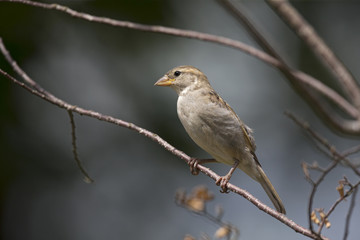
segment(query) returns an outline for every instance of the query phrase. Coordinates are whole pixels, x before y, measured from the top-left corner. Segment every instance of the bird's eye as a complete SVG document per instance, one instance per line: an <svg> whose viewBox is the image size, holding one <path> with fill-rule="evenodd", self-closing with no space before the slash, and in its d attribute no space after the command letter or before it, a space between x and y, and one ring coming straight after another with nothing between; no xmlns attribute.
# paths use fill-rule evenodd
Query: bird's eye
<svg viewBox="0 0 360 240"><path fill-rule="evenodd" d="M179 71L175 71L174 74L176 77L180 75L182 73Z"/></svg>

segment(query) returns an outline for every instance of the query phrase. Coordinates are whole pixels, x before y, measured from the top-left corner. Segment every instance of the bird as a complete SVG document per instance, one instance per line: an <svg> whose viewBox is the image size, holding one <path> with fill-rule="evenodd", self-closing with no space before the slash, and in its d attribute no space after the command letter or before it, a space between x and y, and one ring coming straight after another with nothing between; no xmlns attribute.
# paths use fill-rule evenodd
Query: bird
<svg viewBox="0 0 360 240"><path fill-rule="evenodd" d="M208 79L205 74L193 66L185 65L176 67L170 70L153 85L158 86L167 86L173 89L178 94L177 105L177 114L183 126L190 137L197 145L211 155L214 159L193 159L190 163L190 169L195 175L198 163L218 162L233 166L227 174L219 178L215 183L221 187L222 192L228 192L227 185L234 171L238 168L260 184L278 212L285 214L286 210L278 194L265 173L262 168L255 153L256 147L252 129L245 125L234 111L216 92L210 84Z"/></svg>

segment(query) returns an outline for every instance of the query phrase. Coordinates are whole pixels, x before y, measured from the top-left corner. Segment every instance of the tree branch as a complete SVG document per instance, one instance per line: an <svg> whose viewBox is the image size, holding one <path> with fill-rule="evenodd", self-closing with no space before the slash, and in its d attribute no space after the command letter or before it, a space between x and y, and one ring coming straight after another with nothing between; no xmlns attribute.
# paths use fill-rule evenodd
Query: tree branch
<svg viewBox="0 0 360 240"><path fill-rule="evenodd" d="M360 119L359 110L350 104L345 99L332 89L321 82L302 72L295 71L288 65L260 32L243 11L239 2L234 3L232 0L219 0L245 27L245 28L258 44L269 54L281 62L281 66L278 68L289 81L294 90L304 99L313 110L316 113L327 123L339 130L344 132L353 133L360 131ZM308 90L314 90L323 95L338 106L349 115L356 120L349 122L336 114L335 111L330 111L327 102L320 98L313 92Z"/></svg>
<svg viewBox="0 0 360 240"><path fill-rule="evenodd" d="M360 182L357 183L351 187L351 189L347 191L345 195L340 197L330 208L326 214L323 219L324 219L320 224L318 231L318 234L321 234L321 232L325 223L325 219L329 219L328 218L338 205L354 192L356 188L357 189L360 183Z"/></svg>
<svg viewBox="0 0 360 240"><path fill-rule="evenodd" d="M188 164L191 162L192 158L174 147L163 139L158 135L150 131L140 127L132 123L106 115L94 111L88 110L82 108L68 103L56 97L45 90L41 92L16 79L0 68L0 74L14 83L20 86L31 93L65 110L75 112L81 115L84 115L121 126L137 132L142 135L156 142L165 149L186 162ZM318 236L307 229L297 224L289 218L266 205L245 190L238 187L228 182L227 189L245 198L258 208L291 228L295 231L310 238L316 239ZM205 166L198 164L197 167L200 171L216 181L220 178L220 176ZM23 70L14 68L14 71L18 73L21 77ZM7 50L6 53L10 56L7 56L7 60L12 60L10 55ZM26 74L25 74L32 82L37 83ZM6 49L1 40L0 45L3 45L2 48ZM16 61L10 61L11 64ZM323 239L327 239L324 236Z"/></svg>
<svg viewBox="0 0 360 240"><path fill-rule="evenodd" d="M327 97L349 115L357 120L352 120L346 124L342 119L334 118L333 115L323 103L312 93L306 89L301 89L302 93L309 98L308 102L310 107L316 107L316 111L336 128L345 133L352 134L360 134L360 113L358 109L353 106L344 98L330 88L323 84L318 80L300 71L293 70L277 59L255 48L235 40L223 37L194 31L184 30L174 28L159 26L141 24L125 21L116 20L104 17L99 17L76 11L65 6L57 4L48 4L25 0L0 0L0 2L15 2L46 9L56 10L68 14L73 17L93 22L110 25L116 27L120 27L149 32L158 33L201 40L215 43L234 48L240 50L269 64L277 68L291 78L297 79L301 83L299 83L294 80L292 83L301 86L302 83L313 88L316 91Z"/></svg>
<svg viewBox="0 0 360 240"><path fill-rule="evenodd" d="M289 112L285 112L286 115L302 128L317 142L323 145L330 153L325 152L332 160L328 167L324 168L319 167L317 164L309 165L303 162L303 168L305 175L306 179L311 183L312 189L309 197L308 208L308 217L309 227L310 231L314 233L320 237L321 232L325 223L330 215L335 209L338 205L341 202L353 192L357 189L360 184L360 182L356 183L355 185L351 185L347 180L348 179L344 177L347 183L351 188L342 196L331 206L329 210L323 217L320 223L318 231L315 233L313 226L313 220L312 218L314 197L318 187L325 178L327 174L331 172L341 161L344 161L351 167L355 174L359 176L359 170L347 159L345 155L338 153L335 147L329 143L326 139L316 132L310 128L309 124L299 119ZM311 178L307 168L311 168L317 170L321 173L317 180L315 181ZM358 146L343 152L348 155L354 153L358 150ZM346 222L349 221L353 207L354 206L350 206ZM345 233L347 236L348 228L349 228L348 223L345 226Z"/></svg>
<svg viewBox="0 0 360 240"><path fill-rule="evenodd" d="M360 176L360 172L358 168L351 162L352 161L345 156L347 155L343 155L337 151L335 146L329 143L329 141L313 130L310 127L309 123L303 121L297 118L296 116L289 112L285 112L285 115L289 117L291 119L299 126L303 128L311 137L322 145L329 151L331 158L337 162L337 163L343 161L346 165L350 167L356 175ZM348 155L353 151L354 151L352 147L350 150L344 152Z"/></svg>
<svg viewBox="0 0 360 240"><path fill-rule="evenodd" d="M326 44L313 28L298 12L287 0L267 0L267 2L274 10L278 15L284 19L284 22L288 24L295 32L310 48L319 58L332 72L337 78L341 82L341 86L345 92L358 109L360 106L360 94L359 87L352 75Z"/></svg>
<svg viewBox="0 0 360 240"><path fill-rule="evenodd" d="M346 121L328 110L327 105L320 101L318 97L311 92L308 95L310 100L309 103L314 105L336 126L346 132L359 134L360 130L360 111L339 94L318 80L302 72L291 69L270 46L267 51L270 52L270 55L256 49L241 42L227 38L199 32L178 29L160 26L154 26L141 24L125 21L114 20L109 18L99 17L75 11L65 6L54 4L48 4L23 0L0 0L0 2L5 1L16 2L41 8L57 10L78 18L93 22L111 25L111 26L128 28L132 29L195 39L216 43L238 49L263 61L276 67L286 75L295 84L302 87L301 90L306 93L308 89L321 94L334 103L350 116L357 120L350 120ZM44 89L26 74L11 57L0 37L0 49L6 59L11 65L16 73L20 75L24 82L20 82L1 69L0 74L35 95L59 107L67 110L72 124L72 134L74 154L76 160L82 172L87 176L77 156L73 117L73 112L84 115L121 126L135 131L153 140L176 156L188 163L193 159L174 147L157 135L132 123L93 111L74 106L56 97ZM319 234L313 232L313 228L310 220L310 230L299 225L261 202L246 191L230 183L227 186L229 190L245 198L261 210L267 213L296 231L306 236L314 239L325 238L319 235L322 228L320 225ZM310 129L309 133L321 144L330 151L333 161L327 168L323 170L321 175L315 183L313 180L313 191L310 197L309 206L309 210L312 210L312 200L316 191L317 186L322 182L328 172L330 172L341 160L347 163L354 171L358 175L360 174L358 170L346 157L348 155L338 153L335 148L319 137ZM214 180L218 180L220 176L202 165L198 165L199 170ZM336 201L328 215L334 210L338 203ZM356 92L352 92L352 100L356 99ZM347 152L348 153L358 151L358 147ZM267 43L265 38L259 42ZM350 86L346 79L344 85ZM256 28L250 29L250 31L256 32ZM341 72L335 70L335 74L341 74ZM350 220L351 213L349 211L348 216ZM252 24L247 23L249 27ZM272 3L277 1L271 0Z"/></svg>

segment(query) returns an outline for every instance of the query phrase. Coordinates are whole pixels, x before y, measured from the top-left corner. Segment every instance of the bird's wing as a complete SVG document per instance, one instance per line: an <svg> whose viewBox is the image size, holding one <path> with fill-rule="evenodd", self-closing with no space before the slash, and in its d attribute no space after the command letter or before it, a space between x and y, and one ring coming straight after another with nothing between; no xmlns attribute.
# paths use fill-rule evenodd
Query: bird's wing
<svg viewBox="0 0 360 240"><path fill-rule="evenodd" d="M244 137L247 145L250 151L254 156L255 159L257 159L256 155L255 154L256 146L254 137L252 135L252 129L247 126L243 123L235 112L219 95L213 90L209 92L210 94L210 98L211 102L216 103L232 112L235 117L236 115L237 120L238 120L241 127L241 129L243 132Z"/></svg>
<svg viewBox="0 0 360 240"><path fill-rule="evenodd" d="M241 128L244 133L244 135L246 139L248 146L249 144L249 149L253 152L255 152L256 148L255 140L253 136L252 135L252 131L253 133L252 129L247 126L241 122Z"/></svg>

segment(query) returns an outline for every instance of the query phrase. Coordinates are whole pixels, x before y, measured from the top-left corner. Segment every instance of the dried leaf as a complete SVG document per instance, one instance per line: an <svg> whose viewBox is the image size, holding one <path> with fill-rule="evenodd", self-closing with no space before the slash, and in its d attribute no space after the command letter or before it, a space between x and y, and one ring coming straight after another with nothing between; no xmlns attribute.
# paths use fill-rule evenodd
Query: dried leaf
<svg viewBox="0 0 360 240"><path fill-rule="evenodd" d="M187 198L186 204L191 210L200 212L204 211L205 207L205 201L201 199L197 198L189 198L188 200Z"/></svg>
<svg viewBox="0 0 360 240"><path fill-rule="evenodd" d="M332 227L331 226L331 223L328 221L325 222L325 227L328 228Z"/></svg>
<svg viewBox="0 0 360 240"><path fill-rule="evenodd" d="M323 220L324 220L326 215L323 209L318 209L319 215L322 221Z"/></svg>
<svg viewBox="0 0 360 240"><path fill-rule="evenodd" d="M331 224L326 217L326 215L324 211L324 209L320 209L316 210L319 212L319 217L320 215L321 221L325 222L324 223L326 228L330 228Z"/></svg>
<svg viewBox="0 0 360 240"><path fill-rule="evenodd" d="M228 226L225 226L221 227L216 231L214 235L216 237L214 238L220 239L225 237L229 235L230 233L230 228Z"/></svg>
<svg viewBox="0 0 360 240"><path fill-rule="evenodd" d="M341 181L340 183L339 181L339 184L336 188L337 192L338 191L341 198L344 198L344 186Z"/></svg>
<svg viewBox="0 0 360 240"><path fill-rule="evenodd" d="M195 187L192 192L194 197L197 198L201 199L205 201L209 201L214 199L214 195L210 192L209 191L207 187L203 186L197 186L199 187Z"/></svg>
<svg viewBox="0 0 360 240"><path fill-rule="evenodd" d="M316 215L315 211L313 210L311 214L311 219L315 224L319 225L320 223L320 221Z"/></svg>

